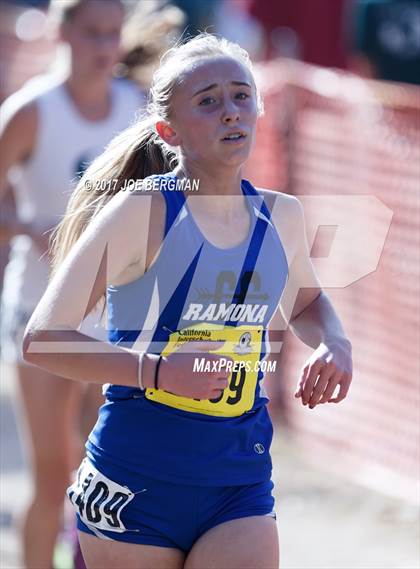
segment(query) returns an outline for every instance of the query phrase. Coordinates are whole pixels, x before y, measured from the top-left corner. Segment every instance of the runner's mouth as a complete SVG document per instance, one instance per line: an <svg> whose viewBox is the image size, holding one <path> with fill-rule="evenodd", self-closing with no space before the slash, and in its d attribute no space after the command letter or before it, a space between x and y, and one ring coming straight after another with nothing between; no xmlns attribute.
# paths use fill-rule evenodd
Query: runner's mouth
<svg viewBox="0 0 420 569"><path fill-rule="evenodd" d="M220 140L224 142L232 142L241 141L245 139L247 135L243 132L237 131L238 132L233 132L228 134Z"/></svg>

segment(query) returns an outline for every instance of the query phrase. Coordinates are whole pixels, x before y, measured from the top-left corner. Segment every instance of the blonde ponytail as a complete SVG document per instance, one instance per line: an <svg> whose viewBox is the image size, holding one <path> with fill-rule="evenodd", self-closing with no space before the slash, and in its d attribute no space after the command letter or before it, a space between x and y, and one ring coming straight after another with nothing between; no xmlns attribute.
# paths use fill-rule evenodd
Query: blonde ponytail
<svg viewBox="0 0 420 569"><path fill-rule="evenodd" d="M175 153L167 148L153 129L154 123L149 119L143 119L125 130L112 140L101 155L90 165L78 183L68 203L66 214L53 233L51 242L52 264L52 275L54 273L90 222L112 197L121 190L127 180L134 180L143 179L153 174L162 174L170 171L176 166L177 161Z"/></svg>

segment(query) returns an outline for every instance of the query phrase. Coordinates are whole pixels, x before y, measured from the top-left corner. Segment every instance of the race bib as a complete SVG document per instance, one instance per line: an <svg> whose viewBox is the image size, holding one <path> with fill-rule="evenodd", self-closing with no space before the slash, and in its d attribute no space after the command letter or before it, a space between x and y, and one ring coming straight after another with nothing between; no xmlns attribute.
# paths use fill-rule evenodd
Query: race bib
<svg viewBox="0 0 420 569"><path fill-rule="evenodd" d="M167 344L161 355L166 356L179 349L184 342L197 341L224 341L223 346L210 352L232 358L233 366L228 378L229 384L220 396L213 399L199 400L176 395L164 390L147 388L145 395L148 399L182 410L210 415L227 417L238 416L251 409L254 403L261 349L262 335L263 326L231 326L204 323L191 327L172 333ZM210 363L205 352L197 351L197 355L193 375L195 381L200 381L201 372L210 371Z"/></svg>
<svg viewBox="0 0 420 569"><path fill-rule="evenodd" d="M77 478L73 485L68 488L67 495L75 507L83 522L89 527L93 527L97 529L121 533L127 530L121 520L121 514L123 510L134 497L134 494L129 489L114 482L103 475L86 458L82 461L77 474Z"/></svg>

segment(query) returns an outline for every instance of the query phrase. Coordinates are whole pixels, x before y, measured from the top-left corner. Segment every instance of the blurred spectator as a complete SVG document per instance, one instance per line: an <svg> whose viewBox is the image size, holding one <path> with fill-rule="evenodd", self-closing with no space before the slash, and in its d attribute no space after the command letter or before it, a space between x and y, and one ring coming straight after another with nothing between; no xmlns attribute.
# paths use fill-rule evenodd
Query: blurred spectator
<svg viewBox="0 0 420 569"><path fill-rule="evenodd" d="M346 47L343 35L343 24L349 0L284 0L277 2L270 0L249 0L248 8L249 14L261 24L265 32L265 57L270 58L279 56L299 58L307 62L322 66L343 68L347 67L347 60Z"/></svg>
<svg viewBox="0 0 420 569"><path fill-rule="evenodd" d="M3 2L7 4L27 7L31 7L42 8L46 9L48 7L50 0L3 0Z"/></svg>
<svg viewBox="0 0 420 569"><path fill-rule="evenodd" d="M398 82L402 82L420 85L420 0L357 0L354 6L354 31L351 42L355 52L351 59L351 69L363 76Z"/></svg>
<svg viewBox="0 0 420 569"><path fill-rule="evenodd" d="M264 29L262 24L254 17L249 12L249 0L236 0L233 2L229 0L223 0L218 4L218 8L215 14L215 21L216 33L232 41L237 43L247 50L252 60L261 60L264 56L265 44Z"/></svg>
<svg viewBox="0 0 420 569"><path fill-rule="evenodd" d="M185 13L187 18L184 29L184 33L192 36L196 35L201 31L214 32L214 15L220 3L220 0L171 0L171 4L177 6Z"/></svg>

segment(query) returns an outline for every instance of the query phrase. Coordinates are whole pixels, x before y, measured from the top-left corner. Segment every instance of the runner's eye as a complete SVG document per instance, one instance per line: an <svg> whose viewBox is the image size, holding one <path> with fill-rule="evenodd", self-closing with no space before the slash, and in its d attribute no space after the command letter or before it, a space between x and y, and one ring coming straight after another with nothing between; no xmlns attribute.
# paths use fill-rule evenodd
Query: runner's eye
<svg viewBox="0 0 420 569"><path fill-rule="evenodd" d="M236 99L245 100L249 98L251 96L244 92L239 92L241 93L237 93L235 96Z"/></svg>
<svg viewBox="0 0 420 569"><path fill-rule="evenodd" d="M214 102L215 101L214 97L211 97L209 96L203 99L199 102L199 105L204 106L206 106Z"/></svg>

